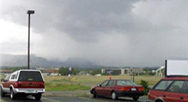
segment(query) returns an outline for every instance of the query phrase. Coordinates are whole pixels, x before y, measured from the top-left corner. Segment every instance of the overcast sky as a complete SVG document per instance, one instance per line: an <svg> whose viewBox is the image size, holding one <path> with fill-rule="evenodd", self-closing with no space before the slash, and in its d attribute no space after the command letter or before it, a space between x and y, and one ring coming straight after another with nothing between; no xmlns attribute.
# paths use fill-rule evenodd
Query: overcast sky
<svg viewBox="0 0 188 102"><path fill-rule="evenodd" d="M0 54L14 54L18 55L23 54L27 55L28 19L27 10L35 10L35 14L31 15L31 53L37 56L46 58L49 60L60 60L64 61L71 57L87 59L100 65L113 66L163 66L166 59L188 59L188 0L12 0L14 1L6 0L0 0L0 44Z"/></svg>

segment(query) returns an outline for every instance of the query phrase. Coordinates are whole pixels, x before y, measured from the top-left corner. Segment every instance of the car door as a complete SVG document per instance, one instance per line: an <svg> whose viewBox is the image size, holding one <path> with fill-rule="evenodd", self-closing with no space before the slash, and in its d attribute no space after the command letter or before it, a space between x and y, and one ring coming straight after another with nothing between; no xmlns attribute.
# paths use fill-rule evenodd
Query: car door
<svg viewBox="0 0 188 102"><path fill-rule="evenodd" d="M177 80L175 81L173 81L173 82L168 88L166 92L164 92L164 94L163 99L167 102L185 102L181 99L183 99L182 93L181 93L183 85L185 81L181 81Z"/></svg>
<svg viewBox="0 0 188 102"><path fill-rule="evenodd" d="M108 83L109 80L107 80L105 81L100 84L99 85L96 89L97 94L100 95L105 95L105 91L104 93L105 88Z"/></svg>
<svg viewBox="0 0 188 102"><path fill-rule="evenodd" d="M181 95L180 97L181 101L182 102L188 102L188 81L185 81L181 90L180 96Z"/></svg>
<svg viewBox="0 0 188 102"><path fill-rule="evenodd" d="M9 75L3 80L2 84L4 88L8 88L9 87L9 83L10 75Z"/></svg>
<svg viewBox="0 0 188 102"><path fill-rule="evenodd" d="M109 80L108 84L107 85L104 89L104 94L107 96L111 96L111 93L115 84L115 80Z"/></svg>
<svg viewBox="0 0 188 102"><path fill-rule="evenodd" d="M168 87L173 81L171 80L162 80L158 82L150 92L148 97L150 97L148 98L154 100L161 99L163 100L166 96L166 91Z"/></svg>
<svg viewBox="0 0 188 102"><path fill-rule="evenodd" d="M10 80L10 76L12 75L8 75L3 81L2 83L3 89L3 91L9 93L9 87L11 83Z"/></svg>

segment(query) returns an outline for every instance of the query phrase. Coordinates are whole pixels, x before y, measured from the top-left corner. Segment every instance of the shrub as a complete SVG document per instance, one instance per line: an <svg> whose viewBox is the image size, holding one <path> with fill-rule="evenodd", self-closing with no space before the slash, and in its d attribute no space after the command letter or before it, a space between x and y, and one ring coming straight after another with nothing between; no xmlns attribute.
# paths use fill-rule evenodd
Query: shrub
<svg viewBox="0 0 188 102"><path fill-rule="evenodd" d="M145 89L145 95L147 95L150 90L148 81L144 80L141 80L140 85L142 85Z"/></svg>

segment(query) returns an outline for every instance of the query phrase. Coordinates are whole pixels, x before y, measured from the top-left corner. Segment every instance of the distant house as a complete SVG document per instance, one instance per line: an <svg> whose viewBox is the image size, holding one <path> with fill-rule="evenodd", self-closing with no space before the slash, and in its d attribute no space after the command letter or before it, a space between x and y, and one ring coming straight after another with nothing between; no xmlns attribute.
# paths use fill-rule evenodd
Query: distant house
<svg viewBox="0 0 188 102"><path fill-rule="evenodd" d="M129 70L126 68L108 68L106 69L102 69L101 72L104 73L115 73L119 75L129 74Z"/></svg>
<svg viewBox="0 0 188 102"><path fill-rule="evenodd" d="M88 75L90 74L86 71L81 71L77 74L80 75Z"/></svg>
<svg viewBox="0 0 188 102"><path fill-rule="evenodd" d="M14 71L10 70L4 69L6 70L1 69L0 72L5 74L6 73L12 73Z"/></svg>
<svg viewBox="0 0 188 102"><path fill-rule="evenodd" d="M143 68L109 68L105 69L102 69L101 72L104 73L116 73L118 75L128 75L132 73L133 72L135 73L133 74L139 75L140 73L144 73L144 72Z"/></svg>
<svg viewBox="0 0 188 102"><path fill-rule="evenodd" d="M49 69L41 69L41 73L42 71L43 75L48 75L46 76L51 75L57 76L58 74L59 76L59 68L53 68Z"/></svg>
<svg viewBox="0 0 188 102"><path fill-rule="evenodd" d="M134 75L140 75L141 73L145 73L144 69L142 68L130 68L130 72L129 70L130 73L134 73Z"/></svg>

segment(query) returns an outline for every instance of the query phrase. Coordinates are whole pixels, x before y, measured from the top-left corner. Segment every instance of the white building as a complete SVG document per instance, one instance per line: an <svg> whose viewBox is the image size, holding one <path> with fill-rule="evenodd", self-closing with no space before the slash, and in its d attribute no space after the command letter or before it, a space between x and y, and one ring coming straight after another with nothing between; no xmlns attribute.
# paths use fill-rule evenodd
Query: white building
<svg viewBox="0 0 188 102"><path fill-rule="evenodd" d="M165 66L162 66L156 70L155 73L156 76L163 77L165 76Z"/></svg>

